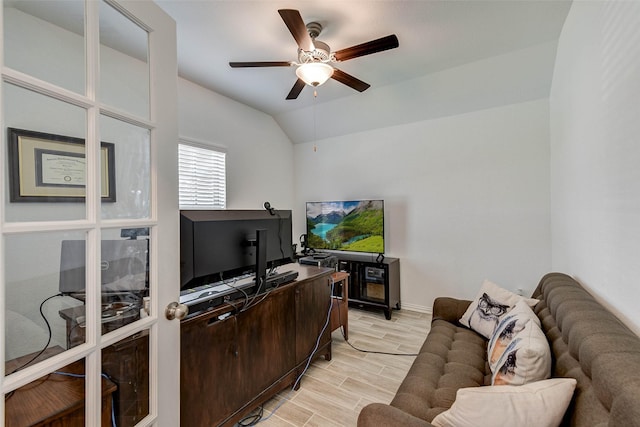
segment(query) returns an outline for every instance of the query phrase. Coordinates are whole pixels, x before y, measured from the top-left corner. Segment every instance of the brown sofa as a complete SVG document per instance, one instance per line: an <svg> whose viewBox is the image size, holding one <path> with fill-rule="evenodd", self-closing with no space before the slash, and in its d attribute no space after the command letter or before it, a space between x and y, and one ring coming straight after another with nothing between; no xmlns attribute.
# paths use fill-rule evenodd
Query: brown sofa
<svg viewBox="0 0 640 427"><path fill-rule="evenodd" d="M552 377L574 377L577 381L576 390L562 424L568 426L640 426L640 339L599 303L574 279L562 273L550 273L543 277L532 296L540 301L534 308L550 345L553 362ZM431 426L430 421L438 414L451 406L459 388L490 385L491 377L486 354L487 340L457 322L471 302L449 298L437 298L434 303L431 329L417 357L390 404L373 403L363 408L358 419L358 426Z"/></svg>

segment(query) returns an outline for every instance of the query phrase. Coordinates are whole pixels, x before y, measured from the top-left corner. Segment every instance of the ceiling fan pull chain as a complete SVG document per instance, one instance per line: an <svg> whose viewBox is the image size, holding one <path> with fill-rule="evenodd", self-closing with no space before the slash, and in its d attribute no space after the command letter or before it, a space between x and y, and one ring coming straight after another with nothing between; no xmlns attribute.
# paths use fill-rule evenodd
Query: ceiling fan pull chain
<svg viewBox="0 0 640 427"><path fill-rule="evenodd" d="M317 89L314 88L314 94L313 92L314 97L313 112L314 142L313 151L317 153L317 144L316 146L317 138L316 115L317 94Z"/></svg>

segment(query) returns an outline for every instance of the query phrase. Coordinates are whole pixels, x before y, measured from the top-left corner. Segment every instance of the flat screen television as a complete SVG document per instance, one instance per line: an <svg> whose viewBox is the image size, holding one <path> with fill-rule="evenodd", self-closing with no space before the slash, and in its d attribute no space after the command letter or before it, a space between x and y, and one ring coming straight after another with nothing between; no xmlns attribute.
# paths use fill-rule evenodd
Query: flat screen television
<svg viewBox="0 0 640 427"><path fill-rule="evenodd" d="M306 222L307 248L317 250L328 250L384 254L385 249L384 232L384 200L353 200L351 201L338 201L306 202Z"/></svg>
<svg viewBox="0 0 640 427"><path fill-rule="evenodd" d="M293 258L292 235L292 214L290 210L274 210L273 214L265 210L181 210L180 215L180 266L182 290L248 273L256 273L257 269L266 268L270 269L291 262ZM266 254L259 257L257 252L266 250ZM261 265L255 268L259 260Z"/></svg>

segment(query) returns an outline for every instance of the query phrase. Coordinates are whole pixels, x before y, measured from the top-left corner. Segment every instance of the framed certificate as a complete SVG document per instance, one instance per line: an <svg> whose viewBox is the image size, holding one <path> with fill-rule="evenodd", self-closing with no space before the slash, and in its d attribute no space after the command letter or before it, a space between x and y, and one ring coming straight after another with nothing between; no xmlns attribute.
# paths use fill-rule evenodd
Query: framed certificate
<svg viewBox="0 0 640 427"><path fill-rule="evenodd" d="M85 200L86 172L85 143L84 139L13 128L8 128L10 191L10 202L81 202ZM113 143L101 142L100 156L101 178L101 197L104 202L116 202L115 181L115 148Z"/></svg>

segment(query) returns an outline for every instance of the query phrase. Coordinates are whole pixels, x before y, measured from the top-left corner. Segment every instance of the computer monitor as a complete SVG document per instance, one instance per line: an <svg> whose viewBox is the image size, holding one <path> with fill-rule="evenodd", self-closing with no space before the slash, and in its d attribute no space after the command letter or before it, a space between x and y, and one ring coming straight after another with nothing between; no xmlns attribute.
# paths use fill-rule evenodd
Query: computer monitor
<svg viewBox="0 0 640 427"><path fill-rule="evenodd" d="M232 277L239 274L256 272L258 245L258 230L265 230L266 242L266 257L267 269L293 261L292 234L292 215L290 210L274 210L273 214L265 210L183 210L180 214L180 255L181 289L188 289L202 284Z"/></svg>
<svg viewBox="0 0 640 427"><path fill-rule="evenodd" d="M148 289L148 239L129 239L125 240L101 240L101 284L102 294L127 293L140 293ZM59 285L59 292L66 295L81 295L85 293L86 285L86 268L85 264L86 252L86 240L63 240L61 246L60 276Z"/></svg>

